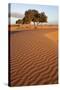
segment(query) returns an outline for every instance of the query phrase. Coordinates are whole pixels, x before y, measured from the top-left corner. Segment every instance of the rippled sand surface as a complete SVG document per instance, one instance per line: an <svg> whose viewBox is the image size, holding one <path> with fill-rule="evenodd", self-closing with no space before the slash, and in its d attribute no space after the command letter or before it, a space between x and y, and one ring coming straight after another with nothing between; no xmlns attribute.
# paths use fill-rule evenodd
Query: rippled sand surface
<svg viewBox="0 0 60 90"><path fill-rule="evenodd" d="M35 30L32 31L28 30L30 31L26 31L12 32L10 34L10 85L13 86L29 85L36 85L51 84L57 84L58 82L58 48L56 42L57 44L57 35L55 40L54 38L53 40L47 36L46 35L50 34L48 33L53 33L57 34L57 30L37 30L33 31ZM56 36L54 35L52 38L53 38Z"/></svg>

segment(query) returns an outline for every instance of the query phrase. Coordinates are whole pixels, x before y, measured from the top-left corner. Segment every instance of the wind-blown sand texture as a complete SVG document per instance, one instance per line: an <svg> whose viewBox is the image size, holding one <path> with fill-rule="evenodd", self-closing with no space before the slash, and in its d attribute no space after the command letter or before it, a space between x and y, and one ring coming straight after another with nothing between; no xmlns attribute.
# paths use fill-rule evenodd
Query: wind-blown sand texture
<svg viewBox="0 0 60 90"><path fill-rule="evenodd" d="M37 85L52 84L57 84L58 82L58 47L57 42L58 38L57 37L57 33L58 29L54 29L56 28L53 29L39 30L20 31L10 32L10 85L13 86L29 85ZM51 36L51 32L53 36L52 39L50 38ZM56 35L56 37L54 36ZM55 37L55 40L54 38Z"/></svg>

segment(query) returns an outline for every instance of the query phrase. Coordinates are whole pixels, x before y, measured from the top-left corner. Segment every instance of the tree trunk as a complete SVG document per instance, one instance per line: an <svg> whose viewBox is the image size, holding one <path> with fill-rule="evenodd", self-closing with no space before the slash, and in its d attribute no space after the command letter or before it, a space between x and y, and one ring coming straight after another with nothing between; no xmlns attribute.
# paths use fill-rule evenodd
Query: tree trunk
<svg viewBox="0 0 60 90"><path fill-rule="evenodd" d="M34 21L34 25L35 27L35 23Z"/></svg>
<svg viewBox="0 0 60 90"><path fill-rule="evenodd" d="M40 22L37 22L37 27L39 23Z"/></svg>
<svg viewBox="0 0 60 90"><path fill-rule="evenodd" d="M41 31L42 29L42 22L41 24Z"/></svg>

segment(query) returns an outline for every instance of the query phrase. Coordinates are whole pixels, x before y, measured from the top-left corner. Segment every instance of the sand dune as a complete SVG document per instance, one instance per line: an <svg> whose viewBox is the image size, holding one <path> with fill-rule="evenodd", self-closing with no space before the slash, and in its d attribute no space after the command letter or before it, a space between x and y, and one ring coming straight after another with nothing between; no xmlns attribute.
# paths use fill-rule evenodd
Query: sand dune
<svg viewBox="0 0 60 90"><path fill-rule="evenodd" d="M13 86L29 85L35 85L39 84L37 85L46 84L57 84L58 82L58 52L57 48L58 48L56 43L55 43L56 41L57 42L57 39L55 39L55 41L55 42L52 40L49 38L45 36L45 35L49 33L54 33L52 32L56 33L58 31L56 30L49 30L49 31L47 30L43 31L45 30L40 31L42 30L37 31L38 30L34 31L27 31L15 32L11 32L10 37L10 68L11 66L10 71L11 69L10 73L11 77L10 75L10 85Z"/></svg>

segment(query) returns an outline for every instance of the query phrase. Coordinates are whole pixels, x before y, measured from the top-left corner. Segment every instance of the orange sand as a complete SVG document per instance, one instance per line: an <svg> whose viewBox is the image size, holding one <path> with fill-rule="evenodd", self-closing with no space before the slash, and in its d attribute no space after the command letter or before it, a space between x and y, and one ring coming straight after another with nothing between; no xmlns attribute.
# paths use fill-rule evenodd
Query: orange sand
<svg viewBox="0 0 60 90"><path fill-rule="evenodd" d="M56 43L57 43L57 29L48 29L44 30L37 30L29 31L31 30L27 31L23 31L17 32L19 31L13 32L11 32L10 35L10 71L11 69L10 74L10 82L11 86L15 86L28 85L34 85L49 84L57 84L58 82L58 47ZM52 34L53 38L51 36Z"/></svg>

